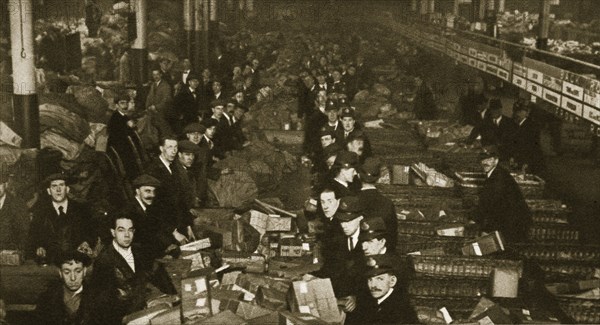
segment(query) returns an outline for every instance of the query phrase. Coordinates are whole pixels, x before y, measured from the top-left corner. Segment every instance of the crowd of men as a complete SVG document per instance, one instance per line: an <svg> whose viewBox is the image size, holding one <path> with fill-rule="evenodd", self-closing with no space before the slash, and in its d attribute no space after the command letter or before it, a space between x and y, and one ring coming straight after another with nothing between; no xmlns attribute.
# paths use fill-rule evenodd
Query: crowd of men
<svg viewBox="0 0 600 325"><path fill-rule="evenodd" d="M261 61L272 62L271 52L261 49L241 51L239 45L236 52L218 53L214 73L205 68L199 76L191 67L189 60L183 60L183 71L177 74L169 72L168 61L162 60L152 72L152 80L143 106L160 133L159 152L143 170L138 170L131 160L131 147L124 145L127 137L134 134L136 123L130 116L131 98L125 95L115 98L116 110L108 125L109 146L119 153L134 189L133 199L111 216L106 226L92 218L89 205L69 199L69 177L63 174L51 174L44 182L44 194L30 211L18 198L7 193L7 177L0 179L0 215L2 248L12 245L23 249L41 264L56 263L63 281L44 293L36 311L42 323L65 324L118 324L125 315L143 308L148 283L167 291L153 268L155 259L178 257L180 245L196 239L192 230L193 218L190 209L207 206L207 180L230 171L213 168L214 163L248 144L243 129L244 115L256 96ZM370 84L367 59L356 55L354 35L339 43L329 43L315 39L305 42L306 54L301 61L298 114L305 122L304 160L313 168L313 196L306 204L306 218L321 220L324 226L321 236L324 266L311 276L330 278L340 305L346 314L346 324L375 324L418 323L416 313L410 305L407 293L406 266L395 252L398 233L398 223L394 204L376 189L383 165L379 158L373 156L371 144L357 120L357 113L349 103L356 92ZM484 143L499 145L500 151L489 149L481 161L487 177L477 221L488 231L497 230L507 231L509 240L519 240L531 220L521 192L508 172L497 163L506 157L504 149L515 141L536 141L525 130L516 137L505 136L504 128L492 129L510 120L512 129L527 126L526 106L517 106L515 112L516 122L497 114L497 101L484 105L470 105L468 100L465 111L481 121L473 122ZM531 166L531 161L517 160Z"/></svg>

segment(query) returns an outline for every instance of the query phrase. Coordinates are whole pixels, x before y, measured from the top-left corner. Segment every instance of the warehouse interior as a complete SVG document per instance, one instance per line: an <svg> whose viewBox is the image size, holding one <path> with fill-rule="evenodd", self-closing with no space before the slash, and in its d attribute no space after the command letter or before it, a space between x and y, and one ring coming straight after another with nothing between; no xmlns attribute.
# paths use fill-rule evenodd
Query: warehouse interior
<svg viewBox="0 0 600 325"><path fill-rule="evenodd" d="M594 0L1 0L0 11L0 324L549 324L600 323L600 50L600 10Z"/></svg>

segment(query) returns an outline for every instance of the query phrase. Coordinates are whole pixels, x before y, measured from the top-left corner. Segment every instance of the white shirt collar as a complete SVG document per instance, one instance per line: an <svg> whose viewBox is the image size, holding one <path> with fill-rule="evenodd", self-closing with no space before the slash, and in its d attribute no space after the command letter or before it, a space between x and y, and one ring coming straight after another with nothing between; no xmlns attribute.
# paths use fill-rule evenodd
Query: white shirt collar
<svg viewBox="0 0 600 325"><path fill-rule="evenodd" d="M362 191L366 190L377 189L375 185L371 184L369 184L363 183L361 190Z"/></svg>
<svg viewBox="0 0 600 325"><path fill-rule="evenodd" d="M137 201L140 205L143 211L145 212L147 208L140 198L136 195L135 197Z"/></svg>
<svg viewBox="0 0 600 325"><path fill-rule="evenodd" d="M378 304L379 305L389 297L392 293L394 289L395 288L390 288L390 289L385 295L378 299L377 298Z"/></svg>
<svg viewBox="0 0 600 325"><path fill-rule="evenodd" d="M519 121L519 126L523 126L521 125L528 119L526 118L524 119L520 122Z"/></svg>
<svg viewBox="0 0 600 325"><path fill-rule="evenodd" d="M126 249L121 247L113 240L113 246L118 253L122 256L133 271L135 272L135 263L133 254L131 248L131 246Z"/></svg>
<svg viewBox="0 0 600 325"><path fill-rule="evenodd" d="M485 109L481 112L480 113L481 117L484 118L487 111L487 109Z"/></svg>
<svg viewBox="0 0 600 325"><path fill-rule="evenodd" d="M333 124L332 125L329 121L328 124L329 126L334 128L336 131L339 124L339 121L335 120L337 121Z"/></svg>
<svg viewBox="0 0 600 325"><path fill-rule="evenodd" d="M1 197L0 198L0 209L2 209L7 195L5 194Z"/></svg>
<svg viewBox="0 0 600 325"><path fill-rule="evenodd" d="M352 238L352 242L354 246L352 249L354 249L358 243L359 239L360 230L360 226L355 232L355 233L350 236L347 237Z"/></svg>
<svg viewBox="0 0 600 325"><path fill-rule="evenodd" d="M172 175L172 171L170 165L171 163L165 160L162 156L161 154L159 157L164 166L168 169L169 173L171 173Z"/></svg>
<svg viewBox="0 0 600 325"><path fill-rule="evenodd" d="M63 211L66 215L68 207L68 199L64 201L60 203L59 203L52 201L52 204L58 216L59 212L59 207L63 206Z"/></svg>
<svg viewBox="0 0 600 325"><path fill-rule="evenodd" d="M349 186L347 182L337 179L339 178L334 178L335 181L347 188Z"/></svg>
<svg viewBox="0 0 600 325"><path fill-rule="evenodd" d="M487 174L487 178L490 178L492 174L496 168L497 167L492 168Z"/></svg>

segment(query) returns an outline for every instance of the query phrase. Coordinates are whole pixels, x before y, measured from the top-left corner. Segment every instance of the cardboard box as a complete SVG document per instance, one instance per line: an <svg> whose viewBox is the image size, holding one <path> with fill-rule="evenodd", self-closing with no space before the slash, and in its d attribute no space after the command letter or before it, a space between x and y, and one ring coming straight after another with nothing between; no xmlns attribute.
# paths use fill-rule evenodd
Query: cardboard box
<svg viewBox="0 0 600 325"><path fill-rule="evenodd" d="M460 226L456 227L448 227L435 229L438 236L460 237L465 237L465 227L463 226Z"/></svg>
<svg viewBox="0 0 600 325"><path fill-rule="evenodd" d="M287 299L287 291L281 291L261 286L260 286L257 292L256 296L256 300L257 304L263 307L273 310L280 310L288 308Z"/></svg>
<svg viewBox="0 0 600 325"><path fill-rule="evenodd" d="M532 310L526 309L519 309L513 308L515 309L510 309L510 314L514 316L518 321L519 324L560 324L559 320L553 316L549 313L541 310L533 309Z"/></svg>
<svg viewBox="0 0 600 325"><path fill-rule="evenodd" d="M193 271L205 268L206 266L203 259L203 254L200 252L190 253L182 252L181 258L184 259L193 261L192 262L190 267L190 271Z"/></svg>
<svg viewBox="0 0 600 325"><path fill-rule="evenodd" d="M156 316L156 315L166 311L170 308L168 304L160 304L141 310L128 315L123 318L123 324L132 325L144 325L149 324L151 319Z"/></svg>
<svg viewBox="0 0 600 325"><path fill-rule="evenodd" d="M205 237L209 238L211 245L215 248L232 249L234 244L233 240L233 236L232 229L222 228L206 225L202 225L204 226L199 227L198 235L201 237L205 238Z"/></svg>
<svg viewBox="0 0 600 325"><path fill-rule="evenodd" d="M246 320L254 319L255 318L264 316L272 313L272 311L264 308L257 305L250 304L250 303L237 300L221 300L220 310L222 311L229 310Z"/></svg>
<svg viewBox="0 0 600 325"><path fill-rule="evenodd" d="M280 291L287 292L291 284L291 281L284 279L280 278L276 278L261 274L241 274L237 279L236 284L250 291L255 294L258 292L259 287L265 287Z"/></svg>
<svg viewBox="0 0 600 325"><path fill-rule="evenodd" d="M486 298L481 298L478 304L477 304L469 318L470 321L477 321L481 324L513 324L509 316L501 307L490 300Z"/></svg>
<svg viewBox="0 0 600 325"><path fill-rule="evenodd" d="M334 323L338 323L342 321L342 317L337 305L337 301L331 283L330 279L319 279L317 278L310 281L297 281L293 282L288 293L288 301L290 308L293 312L308 313L327 322Z"/></svg>
<svg viewBox="0 0 600 325"><path fill-rule="evenodd" d="M181 302L182 317L184 320L192 320L198 317L205 317L212 316L211 301L209 278L212 272L212 269L202 269L200 270L190 272L187 276L181 280Z"/></svg>
<svg viewBox="0 0 600 325"><path fill-rule="evenodd" d="M24 260L22 251L16 250L1 250L0 253L0 265L15 266L20 265L22 264Z"/></svg>
<svg viewBox="0 0 600 325"><path fill-rule="evenodd" d="M600 279L594 279L590 280L583 280L574 282L556 283L546 284L546 287L549 292L555 295L563 294L576 293L582 291L596 288L600 288Z"/></svg>
<svg viewBox="0 0 600 325"><path fill-rule="evenodd" d="M308 221L308 233L311 234L319 234L324 233L324 224L321 220L317 219L313 220Z"/></svg>
<svg viewBox="0 0 600 325"><path fill-rule="evenodd" d="M280 232L291 231L292 227L292 217L282 217L276 214L266 214L256 210L250 210L250 225L254 227L262 236L267 232Z"/></svg>
<svg viewBox="0 0 600 325"><path fill-rule="evenodd" d="M244 298L244 292L239 290L234 290L234 288L235 284L229 284L227 285L222 285L221 288L218 288L211 291L211 297L212 299L223 300L243 300Z"/></svg>
<svg viewBox="0 0 600 325"><path fill-rule="evenodd" d="M407 185L409 185L410 166L400 165L393 165L392 168L392 184Z"/></svg>
<svg viewBox="0 0 600 325"><path fill-rule="evenodd" d="M264 273L266 269L265 260L264 256L256 254L237 252L226 251L222 253L222 260L224 264L228 264L232 267L236 267L245 268L245 272L256 273Z"/></svg>
<svg viewBox="0 0 600 325"><path fill-rule="evenodd" d="M273 258L269 260L268 274L274 276L289 279L296 279L300 277L305 274L317 271L322 267L322 263L313 263L313 257L309 256L302 256L304 257L290 258Z"/></svg>
<svg viewBox="0 0 600 325"><path fill-rule="evenodd" d="M472 243L463 247L462 250L463 255L470 256L481 256L491 254L496 252L505 250L504 240L502 236L498 231L494 231L494 232L484 236L478 237L475 242Z"/></svg>
<svg viewBox="0 0 600 325"><path fill-rule="evenodd" d="M303 243L301 239L295 238L283 238L279 240L279 256L286 257L300 257L304 255Z"/></svg>
<svg viewBox="0 0 600 325"><path fill-rule="evenodd" d="M181 310L180 306L176 306L169 309L157 315L150 320L151 325L181 325Z"/></svg>
<svg viewBox="0 0 600 325"><path fill-rule="evenodd" d="M248 320L248 325L277 325L279 322L279 312L273 310L270 314Z"/></svg>
<svg viewBox="0 0 600 325"><path fill-rule="evenodd" d="M493 297L515 298L518 296L519 280L519 274L518 270L511 268L495 267L492 273L491 282L492 280L492 288L491 292Z"/></svg>
<svg viewBox="0 0 600 325"><path fill-rule="evenodd" d="M199 240L183 245L180 246L180 250L183 252L195 252L203 249L210 248L211 246L210 238L204 238Z"/></svg>
<svg viewBox="0 0 600 325"><path fill-rule="evenodd" d="M255 294L243 288L236 284L231 284L229 285L221 286L221 290L226 290L235 292L239 292L241 296L240 296L238 296L238 300L240 300L240 297L241 297L241 300L247 301L251 301L255 299Z"/></svg>
<svg viewBox="0 0 600 325"><path fill-rule="evenodd" d="M331 325L331 324L315 316L310 314L294 312L284 311L279 311L279 325Z"/></svg>
<svg viewBox="0 0 600 325"><path fill-rule="evenodd" d="M215 325L219 324L236 325L244 325L248 324L246 320L232 312L228 310L219 313L213 316L197 321L191 324L198 325Z"/></svg>

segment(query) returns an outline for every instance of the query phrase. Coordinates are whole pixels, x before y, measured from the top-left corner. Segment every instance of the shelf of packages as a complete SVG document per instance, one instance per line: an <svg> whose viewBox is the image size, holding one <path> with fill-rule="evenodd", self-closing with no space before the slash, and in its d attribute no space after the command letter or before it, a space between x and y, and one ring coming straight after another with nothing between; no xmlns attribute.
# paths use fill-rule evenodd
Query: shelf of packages
<svg viewBox="0 0 600 325"><path fill-rule="evenodd" d="M570 317L577 323L592 324L600 324L600 300L596 299L582 299L578 298L556 297L559 307Z"/></svg>
<svg viewBox="0 0 600 325"><path fill-rule="evenodd" d="M474 238L452 237L436 237L426 236L410 235L400 234L398 240L396 247L396 251L398 254L405 255L412 253L424 256L462 256L462 251L460 250Z"/></svg>
<svg viewBox="0 0 600 325"><path fill-rule="evenodd" d="M421 196L429 196L455 198L460 198L460 193L454 188L446 188L426 186L406 185L377 184L377 187L380 192L385 195L394 195L398 196L405 195L414 196L412 195Z"/></svg>
<svg viewBox="0 0 600 325"><path fill-rule="evenodd" d="M458 323L464 323L459 320L467 320L482 297L446 297L424 296L411 296L411 302L417 311L424 309L428 309L431 311L438 311L442 308L446 308L451 317ZM493 298L494 302L505 308L510 308L521 309L526 308L525 302L520 298ZM473 322L464 322L468 324Z"/></svg>
<svg viewBox="0 0 600 325"><path fill-rule="evenodd" d="M431 208L420 210L421 209L401 210L397 211L397 217L399 221L432 221L436 222L459 223L466 223L471 220L474 209L463 209L443 210ZM442 210L444 214L441 214Z"/></svg>
<svg viewBox="0 0 600 325"><path fill-rule="evenodd" d="M410 257L415 273L420 274L434 276L451 276L472 277L476 278L489 277L495 267L504 267L516 269L521 276L523 269L523 265L522 261L485 257L467 257L445 256L420 256L416 255Z"/></svg>
<svg viewBox="0 0 600 325"><path fill-rule="evenodd" d="M536 244L516 244L512 246L520 255L528 259L539 261L568 262L597 262L600 266L600 246L594 245L564 244L558 245L554 243L542 244L534 243Z"/></svg>
<svg viewBox="0 0 600 325"><path fill-rule="evenodd" d="M433 221L402 221L398 220L398 234L418 235L436 237L440 237L438 230L450 229L455 228L464 227L463 236L458 237L475 237L479 234L479 230L476 224L454 223L448 223Z"/></svg>
<svg viewBox="0 0 600 325"><path fill-rule="evenodd" d="M528 239L535 241L549 241L576 242L579 240L579 231L573 228L567 224L557 224L547 223L545 224L535 224L530 227L528 234Z"/></svg>
<svg viewBox="0 0 600 325"><path fill-rule="evenodd" d="M443 210L449 209L452 210L462 209L464 205L463 203L463 199L458 197L454 198L446 197L440 197L420 195L406 196L385 195L391 199L397 211L415 209L424 209L433 208Z"/></svg>
<svg viewBox="0 0 600 325"><path fill-rule="evenodd" d="M388 166L399 165L410 166L415 163L421 162L434 169L439 170L444 166L441 158L433 156L431 153L424 151L418 151L412 152L408 151L401 151L400 149L396 149L389 152L388 151L384 152L380 151L376 148L374 148L374 156L381 158L382 163Z"/></svg>
<svg viewBox="0 0 600 325"><path fill-rule="evenodd" d="M540 199L544 197L545 181L537 176L531 174L521 175L513 173L512 175L519 186L525 198L530 199ZM486 177L483 172L454 172L455 176L458 180L458 188L463 195L478 195L480 189L485 181Z"/></svg>
<svg viewBox="0 0 600 325"><path fill-rule="evenodd" d="M598 261L590 262L583 262L567 261L563 262L559 261L536 261L537 265L541 268L547 281L557 281L555 282L578 280L585 280L597 277L600 272L600 264Z"/></svg>
<svg viewBox="0 0 600 325"><path fill-rule="evenodd" d="M464 278L458 279L454 277L448 277L444 278L438 277L417 277L409 280L408 291L410 295L415 296L455 297L479 297L488 295L490 284L489 279L485 278L478 279L468 278Z"/></svg>

